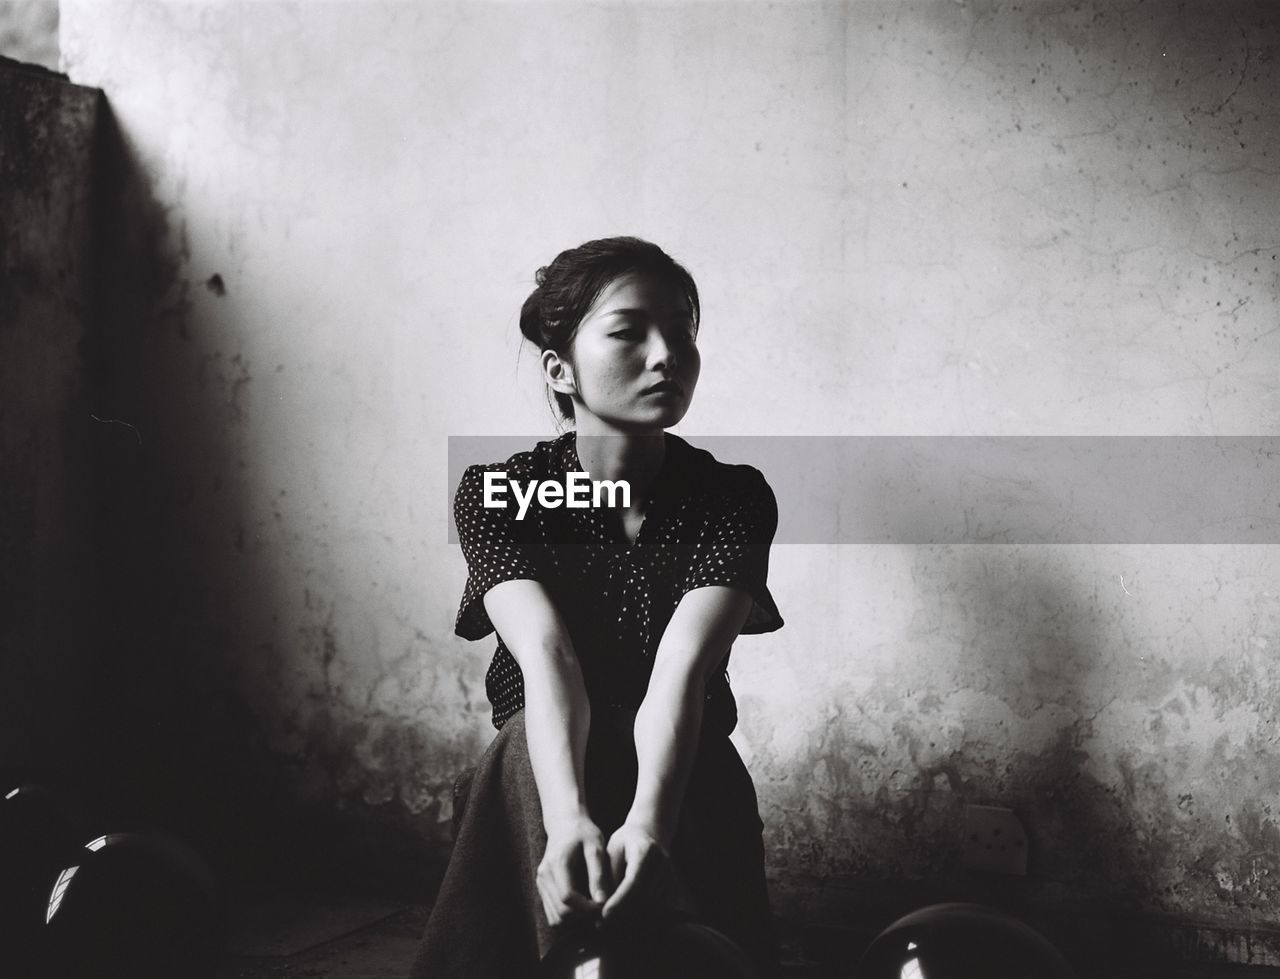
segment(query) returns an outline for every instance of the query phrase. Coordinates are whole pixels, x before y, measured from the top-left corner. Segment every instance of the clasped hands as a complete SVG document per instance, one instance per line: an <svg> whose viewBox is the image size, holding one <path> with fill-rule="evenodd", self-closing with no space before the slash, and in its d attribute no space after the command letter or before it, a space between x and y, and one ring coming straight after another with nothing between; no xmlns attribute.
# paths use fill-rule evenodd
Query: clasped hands
<svg viewBox="0 0 1280 979"><path fill-rule="evenodd" d="M645 826L625 822L606 841L601 831L588 816L583 815L548 828L547 848L536 872L536 882L548 921L553 926L574 921L608 918L661 900L673 875L667 850Z"/></svg>

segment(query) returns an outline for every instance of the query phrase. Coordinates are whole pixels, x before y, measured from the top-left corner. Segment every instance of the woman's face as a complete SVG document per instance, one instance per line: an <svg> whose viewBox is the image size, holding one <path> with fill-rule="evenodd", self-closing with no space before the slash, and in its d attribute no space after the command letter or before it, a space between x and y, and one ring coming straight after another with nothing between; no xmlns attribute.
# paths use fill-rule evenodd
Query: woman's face
<svg viewBox="0 0 1280 979"><path fill-rule="evenodd" d="M575 395L575 423L580 435L657 432L677 424L688 410L700 371L700 357L695 342L697 327L685 295L674 283L640 273L624 275L608 285L579 325L571 342L567 360Z"/></svg>

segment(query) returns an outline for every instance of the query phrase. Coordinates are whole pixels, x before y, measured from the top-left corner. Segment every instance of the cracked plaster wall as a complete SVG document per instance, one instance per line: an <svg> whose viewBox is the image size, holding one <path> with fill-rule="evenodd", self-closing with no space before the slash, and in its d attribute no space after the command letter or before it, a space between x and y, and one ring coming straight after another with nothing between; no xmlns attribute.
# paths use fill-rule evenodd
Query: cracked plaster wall
<svg viewBox="0 0 1280 979"><path fill-rule="evenodd" d="M252 728L258 748L281 760L291 796L348 814L357 826L447 841L448 781L489 739L482 677L489 649L450 637L464 563L446 538L445 436L550 431L530 356L517 356L516 313L537 268L562 247L596 235L630 231L660 241L693 270L704 293L703 382L682 434L1272 434L1280 417L1276 202L1280 187L1277 19L1267 3L986 2L448 5L63 1L61 46L71 78L106 90L151 201L159 249L154 300L128 335L143 384L115 409L134 411L152 474L138 486L161 561L149 584L167 595L146 642L183 652L168 679L197 675L228 695L227 738ZM903 882L925 895L968 886L957 852L963 803L1010 804L1033 838L1031 876L1015 892L1048 899L1097 898L1144 909L1262 924L1280 920L1280 766L1276 762L1280 692L1280 557L1273 546L779 547L771 579L788 628L738 644L734 680L743 713L737 738L758 782L776 892L794 908L837 899L828 887Z"/></svg>

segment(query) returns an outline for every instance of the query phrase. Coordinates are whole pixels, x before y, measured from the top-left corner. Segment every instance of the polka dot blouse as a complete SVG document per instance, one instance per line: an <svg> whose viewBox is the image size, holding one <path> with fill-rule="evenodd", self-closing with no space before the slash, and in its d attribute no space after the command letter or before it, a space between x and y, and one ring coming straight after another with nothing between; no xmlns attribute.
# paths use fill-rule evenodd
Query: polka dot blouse
<svg viewBox="0 0 1280 979"><path fill-rule="evenodd" d="M573 431L499 463L468 467L454 496L454 517L469 573L454 631L464 639L481 639L494 631L482 598L496 584L515 579L532 579L544 584L568 628L592 704L637 708L644 696L659 641L681 597L692 589L712 585L736 586L754 599L742 633L766 633L784 624L767 586L768 552L778 522L775 497L760 471L746 465L726 465L668 433L663 466L651 488L644 521L634 542L627 542L615 513L603 508L543 508L532 502L523 520L516 520L517 508L508 491L506 509L483 507L484 471L504 471L523 486L531 479L564 481L566 472L582 472ZM523 678L518 665L500 638L486 677L486 689L498 728L524 705ZM703 727L728 733L736 724L736 706L727 680L728 653L708 685Z"/></svg>

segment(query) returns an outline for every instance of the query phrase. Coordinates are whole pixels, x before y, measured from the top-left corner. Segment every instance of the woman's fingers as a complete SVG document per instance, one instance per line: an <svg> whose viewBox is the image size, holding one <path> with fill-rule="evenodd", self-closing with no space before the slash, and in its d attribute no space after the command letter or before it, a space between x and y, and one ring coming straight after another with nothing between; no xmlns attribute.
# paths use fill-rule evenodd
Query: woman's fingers
<svg viewBox="0 0 1280 979"><path fill-rule="evenodd" d="M555 927L579 915L596 912L598 906L580 895L571 895L566 899L557 893L553 887L539 883L538 888L549 926Z"/></svg>
<svg viewBox="0 0 1280 979"><path fill-rule="evenodd" d="M580 893L574 892L567 896L564 903L566 911L562 912L562 917L572 913L581 913L590 914L598 912L600 908L599 903Z"/></svg>
<svg viewBox="0 0 1280 979"><path fill-rule="evenodd" d="M559 902L552 897L541 879L536 882L543 905L544 910L548 923L551 927L559 926L561 919L558 906Z"/></svg>
<svg viewBox="0 0 1280 979"><path fill-rule="evenodd" d="M596 839L582 838L566 841L562 839L550 842L536 873L536 882L549 925L555 926L572 918L597 915L608 893L608 875L602 843L596 830Z"/></svg>
<svg viewBox="0 0 1280 979"><path fill-rule="evenodd" d="M622 885L628 868L628 856L624 840L620 839L616 833L610 840L607 848L607 852L611 870L612 878L615 884L615 894Z"/></svg>
<svg viewBox="0 0 1280 979"><path fill-rule="evenodd" d="M565 859L553 865L552 878L553 885L560 900L568 910L588 912L598 910L598 905L588 893L584 893L579 883L575 881L575 865L590 864L586 861L584 852L567 854Z"/></svg>
<svg viewBox="0 0 1280 979"><path fill-rule="evenodd" d="M600 845L586 845L583 850L588 876L588 885L591 896L597 904L603 904L607 899L612 888L613 876L610 872L608 855Z"/></svg>
<svg viewBox="0 0 1280 979"><path fill-rule="evenodd" d="M551 884L557 899L567 907L572 905L570 900L574 894L569 863L569 854L564 854L562 858L552 863L550 876Z"/></svg>
<svg viewBox="0 0 1280 979"><path fill-rule="evenodd" d="M656 865L664 853L652 838L641 832L630 832L624 825L610 841L609 850L617 886L602 910L602 914L607 917L641 900L652 891Z"/></svg>
<svg viewBox="0 0 1280 979"><path fill-rule="evenodd" d="M609 898L602 909L602 915L607 918L616 913L620 907L626 908L637 886L637 870L635 865L628 865L622 878L617 888Z"/></svg>
<svg viewBox="0 0 1280 979"><path fill-rule="evenodd" d="M643 894L645 890L642 873L633 865L628 868L625 876L617 888L602 908L602 915L607 918L631 908Z"/></svg>

